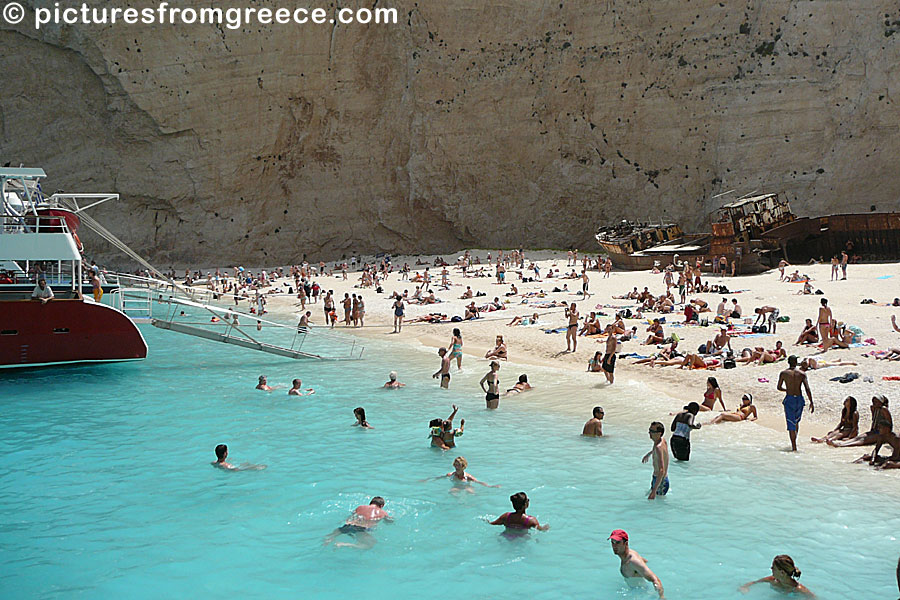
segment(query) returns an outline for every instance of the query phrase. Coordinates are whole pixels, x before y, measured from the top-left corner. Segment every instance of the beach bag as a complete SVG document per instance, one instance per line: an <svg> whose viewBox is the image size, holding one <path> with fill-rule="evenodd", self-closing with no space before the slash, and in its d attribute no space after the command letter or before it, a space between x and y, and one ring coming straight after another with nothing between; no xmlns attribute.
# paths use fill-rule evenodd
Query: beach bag
<svg viewBox="0 0 900 600"><path fill-rule="evenodd" d="M703 318L699 323L700 326L705 327L709 326L709 322L708 318Z"/></svg>
<svg viewBox="0 0 900 600"><path fill-rule="evenodd" d="M450 320L452 322L460 322L463 320L461 316L455 315L457 316L453 316Z"/></svg>
<svg viewBox="0 0 900 600"><path fill-rule="evenodd" d="M781 316L777 318L776 321L780 323L790 322L790 317L788 316Z"/></svg>
<svg viewBox="0 0 900 600"><path fill-rule="evenodd" d="M736 367L736 362L733 356L729 356L723 360L723 368L726 369L731 369Z"/></svg>
<svg viewBox="0 0 900 600"><path fill-rule="evenodd" d="M707 350L706 344L701 344L698 348L698 352L701 354L706 354L706 350Z"/></svg>

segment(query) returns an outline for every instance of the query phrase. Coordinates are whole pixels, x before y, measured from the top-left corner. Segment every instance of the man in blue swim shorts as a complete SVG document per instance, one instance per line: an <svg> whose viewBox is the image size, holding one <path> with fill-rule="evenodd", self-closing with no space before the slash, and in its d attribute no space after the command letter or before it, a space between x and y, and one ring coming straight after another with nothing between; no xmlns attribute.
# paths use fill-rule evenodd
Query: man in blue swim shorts
<svg viewBox="0 0 900 600"><path fill-rule="evenodd" d="M803 393L804 388L809 399L810 413L814 412L814 405L812 395L805 372L797 369L798 357L793 355L788 358L789 367L780 373L777 389L786 393L783 403L787 425L793 451L797 450L796 441L800 422L805 404Z"/></svg>

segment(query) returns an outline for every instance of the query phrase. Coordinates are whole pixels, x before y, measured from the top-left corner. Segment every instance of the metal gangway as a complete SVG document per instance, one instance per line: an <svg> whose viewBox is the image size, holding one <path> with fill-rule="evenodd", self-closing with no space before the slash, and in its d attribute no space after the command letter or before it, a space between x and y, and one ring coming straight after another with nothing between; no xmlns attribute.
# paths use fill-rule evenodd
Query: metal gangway
<svg viewBox="0 0 900 600"><path fill-rule="evenodd" d="M303 327L294 327L264 319L256 315L179 298L172 296L160 301L170 306L169 315L165 318L153 318L150 323L156 327L184 334L294 359L337 360L360 360L365 348L354 339L334 334L322 328L309 326ZM292 331L290 345L282 345L261 341L262 327ZM310 341L322 340L347 352L325 355L315 351L302 349ZM187 321L194 316L184 314L184 320L180 320L184 312L179 307L188 307L205 311L212 316L209 322L199 321ZM247 331L255 326L258 330L253 333Z"/></svg>
<svg viewBox="0 0 900 600"><path fill-rule="evenodd" d="M180 298L204 304L211 304L222 299L222 295L210 290L180 285L170 281L151 277L121 273L105 273L105 281L117 286L111 297L111 304L130 316L140 316L153 317L155 305L171 297Z"/></svg>

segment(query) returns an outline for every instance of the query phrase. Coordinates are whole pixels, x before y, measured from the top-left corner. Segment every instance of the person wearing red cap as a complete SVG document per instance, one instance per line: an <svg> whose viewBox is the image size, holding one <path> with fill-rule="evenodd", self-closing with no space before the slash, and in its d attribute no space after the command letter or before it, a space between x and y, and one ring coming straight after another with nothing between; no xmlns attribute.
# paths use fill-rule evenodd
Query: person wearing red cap
<svg viewBox="0 0 900 600"><path fill-rule="evenodd" d="M624 530L616 529L609 535L613 553L621 559L620 572L629 582L638 579L644 579L652 583L658 594L660 599L664 599L664 591L660 580L647 565L645 560L634 550L629 548L629 536Z"/></svg>

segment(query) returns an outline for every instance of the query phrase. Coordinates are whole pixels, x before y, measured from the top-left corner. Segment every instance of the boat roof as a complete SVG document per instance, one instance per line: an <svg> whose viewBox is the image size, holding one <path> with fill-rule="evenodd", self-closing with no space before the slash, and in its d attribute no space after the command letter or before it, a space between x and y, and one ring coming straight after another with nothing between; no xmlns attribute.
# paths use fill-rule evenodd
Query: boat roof
<svg viewBox="0 0 900 600"><path fill-rule="evenodd" d="M42 168L14 168L4 167L0 169L0 177L17 178L42 178L47 176Z"/></svg>
<svg viewBox="0 0 900 600"><path fill-rule="evenodd" d="M730 208L737 208L743 206L747 204L753 203L778 195L774 193L768 193L770 194L765 194L742 198L734 202L726 204L722 206L723 209Z"/></svg>

